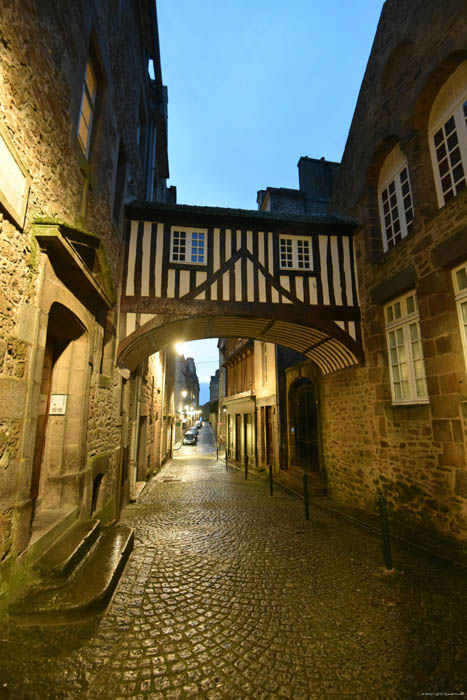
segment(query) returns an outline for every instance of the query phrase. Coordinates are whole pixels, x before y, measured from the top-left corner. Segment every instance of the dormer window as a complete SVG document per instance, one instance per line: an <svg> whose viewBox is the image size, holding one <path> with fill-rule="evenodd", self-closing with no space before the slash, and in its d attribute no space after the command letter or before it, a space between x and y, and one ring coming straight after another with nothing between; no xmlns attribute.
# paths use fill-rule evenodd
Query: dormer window
<svg viewBox="0 0 467 700"><path fill-rule="evenodd" d="M467 61L464 61L446 82L439 92L435 100L430 113L428 133L439 207L445 205L461 191L466 188L467 162Z"/></svg>
<svg viewBox="0 0 467 700"><path fill-rule="evenodd" d="M396 245L412 231L414 214L407 160L397 144L387 156L381 169L378 184L378 195L382 234L383 248L385 252Z"/></svg>

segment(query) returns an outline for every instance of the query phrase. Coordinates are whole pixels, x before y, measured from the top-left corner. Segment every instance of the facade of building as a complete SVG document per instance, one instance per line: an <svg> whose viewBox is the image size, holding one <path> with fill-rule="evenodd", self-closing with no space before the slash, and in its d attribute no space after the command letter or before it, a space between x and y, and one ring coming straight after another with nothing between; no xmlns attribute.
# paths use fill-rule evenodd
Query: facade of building
<svg viewBox="0 0 467 700"><path fill-rule="evenodd" d="M394 516L414 528L421 526L442 536L465 541L467 529L467 332L467 19L464 2L450 0L446 3L386 1L364 77L341 166L307 158L299 160L300 190L269 188L257 194L260 207L278 211L301 212L311 202L332 198L327 211L354 218L356 227L355 247L365 360L360 366L323 376L315 364L306 361L284 371L286 397L281 442L287 453L288 481L298 484L301 473L320 474L336 501L373 511L378 491L384 492ZM321 168L325 168L321 196L312 194Z"/></svg>
<svg viewBox="0 0 467 700"><path fill-rule="evenodd" d="M223 440L229 456L229 462L243 468L248 457L248 468L257 473L265 472L271 465L276 476L284 465L281 461L280 442L281 402L277 371L281 363L281 355L289 353L286 349L272 343L241 339L222 339L223 369L225 373L225 390L219 401L219 423L222 427Z"/></svg>
<svg viewBox="0 0 467 700"><path fill-rule="evenodd" d="M366 362L362 367L330 376L321 384L321 423L325 462L330 485L337 499L370 508L376 492L382 488L397 516L453 538L465 539L467 528L467 351L466 332L467 306L467 20L464 1L406 3L401 0L391 0L385 3L365 74L334 191L332 209L357 218L356 253L359 277L359 291Z"/></svg>
<svg viewBox="0 0 467 700"><path fill-rule="evenodd" d="M182 438L185 431L192 426L198 417L199 413L199 395L200 387L195 364L193 358L187 358L178 355L175 359L174 400L175 415L174 443L179 442Z"/></svg>
<svg viewBox="0 0 467 700"><path fill-rule="evenodd" d="M170 358L161 353L133 374L117 372L114 359L119 336L119 301L124 245L124 202L134 198L173 200L174 192L166 189L168 173L166 118L167 95L161 77L155 2L105 4L94 2L55 3L15 0L2 5L0 56L0 549L0 607L40 546L44 535L49 544L74 521L92 516L112 522L140 479L163 460L170 448L164 430L171 414L170 398L163 381Z"/></svg>

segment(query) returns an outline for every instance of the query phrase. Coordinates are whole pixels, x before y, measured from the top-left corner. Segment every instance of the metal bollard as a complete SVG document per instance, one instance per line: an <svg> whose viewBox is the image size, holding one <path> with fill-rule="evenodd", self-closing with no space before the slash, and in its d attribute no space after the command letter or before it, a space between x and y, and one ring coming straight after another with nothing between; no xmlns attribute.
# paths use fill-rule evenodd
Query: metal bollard
<svg viewBox="0 0 467 700"><path fill-rule="evenodd" d="M270 495L272 498L273 494L273 479L272 464L269 464L269 485Z"/></svg>
<svg viewBox="0 0 467 700"><path fill-rule="evenodd" d="M305 512L305 516L307 520L310 520L309 498L308 483L308 474L304 472L303 477L304 500Z"/></svg>
<svg viewBox="0 0 467 700"><path fill-rule="evenodd" d="M219 446L217 442L216 447L216 461L220 460L219 459Z"/></svg>
<svg viewBox="0 0 467 700"><path fill-rule="evenodd" d="M228 453L228 449L226 446L225 453L225 461L226 471L228 467L228 457L229 451Z"/></svg>
<svg viewBox="0 0 467 700"><path fill-rule="evenodd" d="M384 563L387 570L393 570L392 559L391 555L390 542L388 521L387 512L387 502L382 492L379 492L377 499L381 522L382 540L382 547Z"/></svg>
<svg viewBox="0 0 467 700"><path fill-rule="evenodd" d="M247 480L248 476L248 455L245 455L245 480Z"/></svg>

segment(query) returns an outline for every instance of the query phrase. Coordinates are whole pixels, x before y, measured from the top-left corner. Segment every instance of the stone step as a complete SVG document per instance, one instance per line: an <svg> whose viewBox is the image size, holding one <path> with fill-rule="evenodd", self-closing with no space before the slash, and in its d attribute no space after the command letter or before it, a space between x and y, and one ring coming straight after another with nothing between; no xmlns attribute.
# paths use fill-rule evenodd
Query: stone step
<svg viewBox="0 0 467 700"><path fill-rule="evenodd" d="M51 584L56 578L56 585L62 585L86 556L98 539L100 534L100 522L94 518L82 521L78 521L68 530L38 559L33 568L40 576L42 580L48 579Z"/></svg>
<svg viewBox="0 0 467 700"><path fill-rule="evenodd" d="M80 621L100 612L107 606L117 585L133 547L133 529L123 524L117 524L102 531L96 544L78 568L61 587L55 588L46 585L32 590L10 605L9 614L14 617L16 622L27 625L42 624L55 624Z"/></svg>

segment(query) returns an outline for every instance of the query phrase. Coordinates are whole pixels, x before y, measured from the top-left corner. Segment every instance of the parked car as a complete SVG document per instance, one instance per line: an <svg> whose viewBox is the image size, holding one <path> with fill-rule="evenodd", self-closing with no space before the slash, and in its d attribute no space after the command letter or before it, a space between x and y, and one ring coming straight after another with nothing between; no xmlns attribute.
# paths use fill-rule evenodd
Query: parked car
<svg viewBox="0 0 467 700"><path fill-rule="evenodd" d="M195 432L191 432L187 431L184 436L183 439L183 445L196 445L197 441L197 436Z"/></svg>

